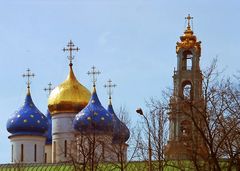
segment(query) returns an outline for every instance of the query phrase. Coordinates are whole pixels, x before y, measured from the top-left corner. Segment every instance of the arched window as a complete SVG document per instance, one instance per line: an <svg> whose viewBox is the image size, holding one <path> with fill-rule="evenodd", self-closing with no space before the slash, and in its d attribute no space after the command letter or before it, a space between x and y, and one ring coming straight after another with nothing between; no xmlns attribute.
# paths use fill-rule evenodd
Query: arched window
<svg viewBox="0 0 240 171"><path fill-rule="evenodd" d="M182 90L183 98L187 100L188 100L192 99L193 95L192 88L192 86L191 82L187 81L183 83L182 86Z"/></svg>
<svg viewBox="0 0 240 171"><path fill-rule="evenodd" d="M191 122L187 120L183 120L180 125L181 125L180 130L181 128L181 132L183 136L189 136L191 129Z"/></svg>
<svg viewBox="0 0 240 171"><path fill-rule="evenodd" d="M34 162L38 161L37 160L37 145L35 143L34 148Z"/></svg>
<svg viewBox="0 0 240 171"><path fill-rule="evenodd" d="M19 161L23 162L24 160L24 153L23 155L24 151L24 146L25 145L21 144L21 160Z"/></svg>
<svg viewBox="0 0 240 171"><path fill-rule="evenodd" d="M187 70L192 70L192 63L193 55L192 54L188 54L186 57L186 62Z"/></svg>
<svg viewBox="0 0 240 171"><path fill-rule="evenodd" d="M53 161L55 164L56 160L56 141L53 141Z"/></svg>
<svg viewBox="0 0 240 171"><path fill-rule="evenodd" d="M45 153L45 163L47 163L47 153Z"/></svg>
<svg viewBox="0 0 240 171"><path fill-rule="evenodd" d="M11 148L12 152L11 150L12 153L11 160L13 163L13 143L12 146L12 150Z"/></svg>
<svg viewBox="0 0 240 171"><path fill-rule="evenodd" d="M104 161L105 159L105 146L104 142L101 142L102 150L102 157Z"/></svg>
<svg viewBox="0 0 240 171"><path fill-rule="evenodd" d="M67 140L65 140L64 143L64 157L67 157Z"/></svg>
<svg viewBox="0 0 240 171"><path fill-rule="evenodd" d="M192 51L186 51L183 53L182 64L182 70L192 70L192 63L193 65L192 61L193 63L192 59L193 61L193 56L191 52Z"/></svg>

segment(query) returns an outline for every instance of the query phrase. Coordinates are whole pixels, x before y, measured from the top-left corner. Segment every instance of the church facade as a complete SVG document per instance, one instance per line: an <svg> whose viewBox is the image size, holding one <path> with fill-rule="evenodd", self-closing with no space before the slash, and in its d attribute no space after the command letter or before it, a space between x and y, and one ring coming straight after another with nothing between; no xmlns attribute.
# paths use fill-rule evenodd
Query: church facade
<svg viewBox="0 0 240 171"><path fill-rule="evenodd" d="M45 115L40 112L35 105L31 97L30 88L30 77L35 76L28 70L23 76L28 78L27 85L27 94L25 100L24 105L11 116L7 123L7 129L10 134L9 139L11 143L11 149L12 163L54 163L74 161L84 163L82 162L98 160L100 162L107 162L105 161L115 162L127 159L127 141L130 135L129 129L117 116L114 111L111 100L111 93L109 93L109 104L107 110L102 106L97 94L96 87L96 77L100 72L96 71L94 66L88 74L93 76L93 89L92 93L78 81L74 74L72 59L72 51L78 51L71 40L63 51L69 51L69 73L66 80L52 90L49 96L47 114ZM110 81L107 86L110 90L113 86Z"/></svg>

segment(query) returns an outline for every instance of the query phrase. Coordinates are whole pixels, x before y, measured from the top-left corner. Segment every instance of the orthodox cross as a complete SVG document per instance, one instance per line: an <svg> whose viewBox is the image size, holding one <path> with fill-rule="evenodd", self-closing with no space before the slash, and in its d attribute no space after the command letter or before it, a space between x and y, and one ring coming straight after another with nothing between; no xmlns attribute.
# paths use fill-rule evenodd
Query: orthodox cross
<svg viewBox="0 0 240 171"><path fill-rule="evenodd" d="M187 17L184 18L187 20L188 20L188 27L190 27L190 20L192 20L194 18L190 16L190 15L189 13Z"/></svg>
<svg viewBox="0 0 240 171"><path fill-rule="evenodd" d="M69 55L68 58L70 62L71 67L72 65L72 61L74 58L73 54L72 56L72 51L79 51L80 49L81 48L76 47L75 46L71 40L70 40L66 48L63 48L63 50L64 52L69 51Z"/></svg>
<svg viewBox="0 0 240 171"><path fill-rule="evenodd" d="M28 90L30 88L31 80L30 82L30 77L34 77L35 75L33 72L32 74L29 68L26 70L27 72L21 76L26 77L27 77L27 82L26 82Z"/></svg>
<svg viewBox="0 0 240 171"><path fill-rule="evenodd" d="M98 75L102 72L98 71L96 71L96 67L94 65L92 68L91 66L91 71L88 71L87 73L88 75L92 75L92 80L94 88L96 84L97 79L96 76L97 75Z"/></svg>
<svg viewBox="0 0 240 171"><path fill-rule="evenodd" d="M109 96L110 101L111 100L112 92L112 88L114 88L118 85L115 84L112 84L112 80L110 79L106 82L108 83L103 86L106 88L107 88L107 92Z"/></svg>
<svg viewBox="0 0 240 171"><path fill-rule="evenodd" d="M53 89L51 81L50 83L49 81L48 88L44 88L44 91L47 92L48 90L48 95L50 95L50 94Z"/></svg>

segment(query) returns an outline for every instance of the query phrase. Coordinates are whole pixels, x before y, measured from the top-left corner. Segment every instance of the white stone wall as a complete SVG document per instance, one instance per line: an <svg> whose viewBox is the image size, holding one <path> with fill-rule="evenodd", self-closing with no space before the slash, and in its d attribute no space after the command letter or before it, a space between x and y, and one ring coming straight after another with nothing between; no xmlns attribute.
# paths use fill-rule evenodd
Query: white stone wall
<svg viewBox="0 0 240 171"><path fill-rule="evenodd" d="M45 156L46 158L45 159L46 163L52 163L52 144L47 144L49 145L45 145Z"/></svg>
<svg viewBox="0 0 240 171"><path fill-rule="evenodd" d="M84 157L83 153L85 154L89 153L89 151L93 146L94 148L94 154L95 152L94 158L101 161L102 162L115 162L120 161L119 156L121 153L122 155L122 160L125 161L127 160L127 149L128 145L124 143L125 144L112 144L112 135L82 135L78 134L77 137L77 159L79 162L83 162L84 161ZM90 157L91 158L94 156L90 155L92 156L85 156L86 158ZM92 142L94 142L94 145L92 145ZM90 140L90 144L89 142ZM91 148L90 146L91 144Z"/></svg>
<svg viewBox="0 0 240 171"><path fill-rule="evenodd" d="M16 135L18 136L11 136L9 137L12 147L12 159L13 159L12 163L44 163L45 161L45 145L46 137L40 136L21 135ZM36 145L36 162L35 159L35 143ZM22 155L21 152L22 144L23 146L23 153ZM21 161L21 156L23 155L23 161Z"/></svg>
<svg viewBox="0 0 240 171"><path fill-rule="evenodd" d="M60 162L68 161L72 159L70 158L75 155L76 150L75 149L76 145L75 135L75 131L73 127L73 121L75 117L76 114L74 113L64 113L60 114L56 114L52 116L52 159L53 163ZM67 143L66 149L67 149L66 155L65 156L65 140Z"/></svg>

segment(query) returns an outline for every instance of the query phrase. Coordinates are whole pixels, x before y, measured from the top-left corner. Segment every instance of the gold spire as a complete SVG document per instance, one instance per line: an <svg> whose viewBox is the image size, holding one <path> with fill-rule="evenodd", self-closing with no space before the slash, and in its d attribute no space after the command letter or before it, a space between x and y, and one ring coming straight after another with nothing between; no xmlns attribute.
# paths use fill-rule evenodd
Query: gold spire
<svg viewBox="0 0 240 171"><path fill-rule="evenodd" d="M84 87L81 83L79 83L74 74L72 67L72 61L74 57L72 55L72 51L74 50L78 51L80 49L78 48L74 48L73 49L74 45L71 40L67 46L69 48L64 48L64 51L69 51L70 55L68 57L69 61L70 59L69 69L69 73L66 80L58 86L55 88L53 90L50 94L48 101L48 106L49 110L52 115L60 113L77 113L81 110L87 105L91 95L88 89Z"/></svg>
<svg viewBox="0 0 240 171"><path fill-rule="evenodd" d="M112 84L112 80L110 79L106 82L108 83L103 86L106 88L107 88L107 92L109 96L109 103L111 106L112 102L112 95L113 91L112 88L114 88L118 85L114 84Z"/></svg>
<svg viewBox="0 0 240 171"><path fill-rule="evenodd" d="M23 77L27 77L27 83L26 81L27 87L27 93L29 96L30 92L30 85L31 83L30 78L35 76L35 74L30 72L32 71L28 68L26 71L28 71L24 74L22 74Z"/></svg>
<svg viewBox="0 0 240 171"><path fill-rule="evenodd" d="M192 30L190 25L190 21L194 18L189 15L191 14L188 14L188 16L184 18L187 19L188 23L186 30L184 31L184 35L180 37L181 42L177 42L176 50L177 54L179 50L183 48L183 49L187 50L191 48L196 48L196 49L200 54L201 50L201 45L200 47L201 41L197 41L197 39Z"/></svg>

